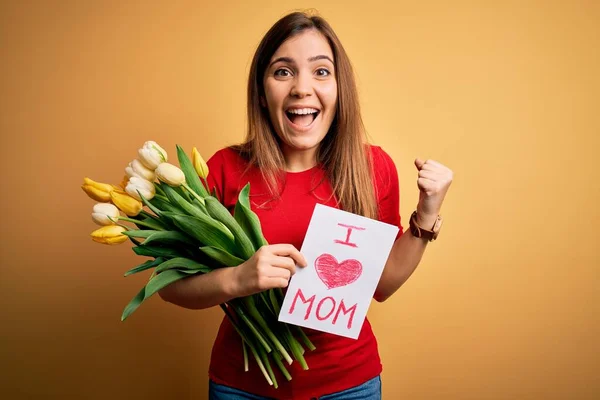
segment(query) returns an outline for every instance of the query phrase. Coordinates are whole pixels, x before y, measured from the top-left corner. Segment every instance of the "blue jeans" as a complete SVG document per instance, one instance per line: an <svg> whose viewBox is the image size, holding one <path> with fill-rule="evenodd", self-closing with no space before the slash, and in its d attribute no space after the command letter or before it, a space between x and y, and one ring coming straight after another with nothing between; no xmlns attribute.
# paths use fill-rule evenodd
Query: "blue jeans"
<svg viewBox="0 0 600 400"><path fill-rule="evenodd" d="M378 376L358 386L335 393L313 398L315 399L322 400L381 400L381 381L380 376ZM269 399L226 386L214 383L213 381L209 381L209 400L269 400Z"/></svg>

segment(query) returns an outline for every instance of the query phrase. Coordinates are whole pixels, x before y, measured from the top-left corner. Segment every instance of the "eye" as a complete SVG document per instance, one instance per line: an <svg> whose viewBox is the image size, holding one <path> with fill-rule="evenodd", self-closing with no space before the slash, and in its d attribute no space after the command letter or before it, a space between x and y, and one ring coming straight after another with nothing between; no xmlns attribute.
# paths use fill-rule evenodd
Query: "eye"
<svg viewBox="0 0 600 400"><path fill-rule="evenodd" d="M291 75L290 71L286 69L280 68L281 69L277 69L274 73L275 76L286 77L290 76Z"/></svg>
<svg viewBox="0 0 600 400"><path fill-rule="evenodd" d="M323 77L331 75L331 73L328 69L324 68L319 68L316 72L318 76Z"/></svg>

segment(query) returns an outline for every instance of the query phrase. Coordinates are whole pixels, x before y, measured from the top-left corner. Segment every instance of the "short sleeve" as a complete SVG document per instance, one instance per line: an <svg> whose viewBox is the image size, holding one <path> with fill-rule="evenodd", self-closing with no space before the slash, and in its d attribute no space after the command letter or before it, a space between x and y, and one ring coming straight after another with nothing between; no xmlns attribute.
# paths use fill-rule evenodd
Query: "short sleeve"
<svg viewBox="0 0 600 400"><path fill-rule="evenodd" d="M207 164L209 171L207 178L208 187L211 193L215 188L218 198L223 202L224 175L224 162L223 151L221 150L216 152L213 156L208 159Z"/></svg>
<svg viewBox="0 0 600 400"><path fill-rule="evenodd" d="M374 175L374 182L377 195L379 218L380 221L397 226L399 230L397 237L398 239L403 233L403 227L401 222L400 209L400 203L399 180L397 170L394 162L390 156L384 150L377 146L372 146L373 165Z"/></svg>

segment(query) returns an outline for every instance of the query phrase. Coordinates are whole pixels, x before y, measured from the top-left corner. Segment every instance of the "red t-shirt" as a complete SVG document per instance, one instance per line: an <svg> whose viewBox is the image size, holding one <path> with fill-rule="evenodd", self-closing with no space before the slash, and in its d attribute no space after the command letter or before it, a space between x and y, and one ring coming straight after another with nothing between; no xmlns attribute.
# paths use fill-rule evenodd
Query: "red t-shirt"
<svg viewBox="0 0 600 400"><path fill-rule="evenodd" d="M241 339L227 318L224 316L214 344L209 370L209 378L218 383L261 396L279 399L296 399L305 400L344 390L359 385L380 374L382 369L377 342L367 318L357 340L309 329L302 328L316 347L315 351L307 351L304 355L310 370L304 371L296 361L286 366L293 379L288 382L273 362L272 366L280 388L269 386L249 351L249 372L244 371ZM285 243L294 245L300 251L316 203L337 207L335 200L331 197L332 189L327 179L315 188L324 176L324 171L318 166L306 171L286 174L286 183L279 200L269 201L267 188L258 170L253 168L243 176L247 163L234 151L225 147L208 160L209 171L208 182L210 187L216 187L219 198L232 213L240 191L249 182L252 209L259 217L265 239L271 244ZM374 181L378 199L379 220L400 227L398 237L403 233L399 212L399 188L397 172L393 160L378 146L369 146L373 156L375 176Z"/></svg>

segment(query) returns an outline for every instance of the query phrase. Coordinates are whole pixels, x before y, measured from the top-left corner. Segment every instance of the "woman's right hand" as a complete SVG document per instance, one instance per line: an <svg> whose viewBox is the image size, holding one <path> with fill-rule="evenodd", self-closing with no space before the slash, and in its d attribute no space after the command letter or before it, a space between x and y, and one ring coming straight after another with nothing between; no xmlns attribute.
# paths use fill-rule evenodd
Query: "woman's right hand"
<svg viewBox="0 0 600 400"><path fill-rule="evenodd" d="M251 258L233 269L233 281L235 297L242 297L247 296L273 288L283 288L287 287L291 276L295 274L296 265L303 267L307 266L305 257L292 245L288 244L263 245Z"/></svg>

